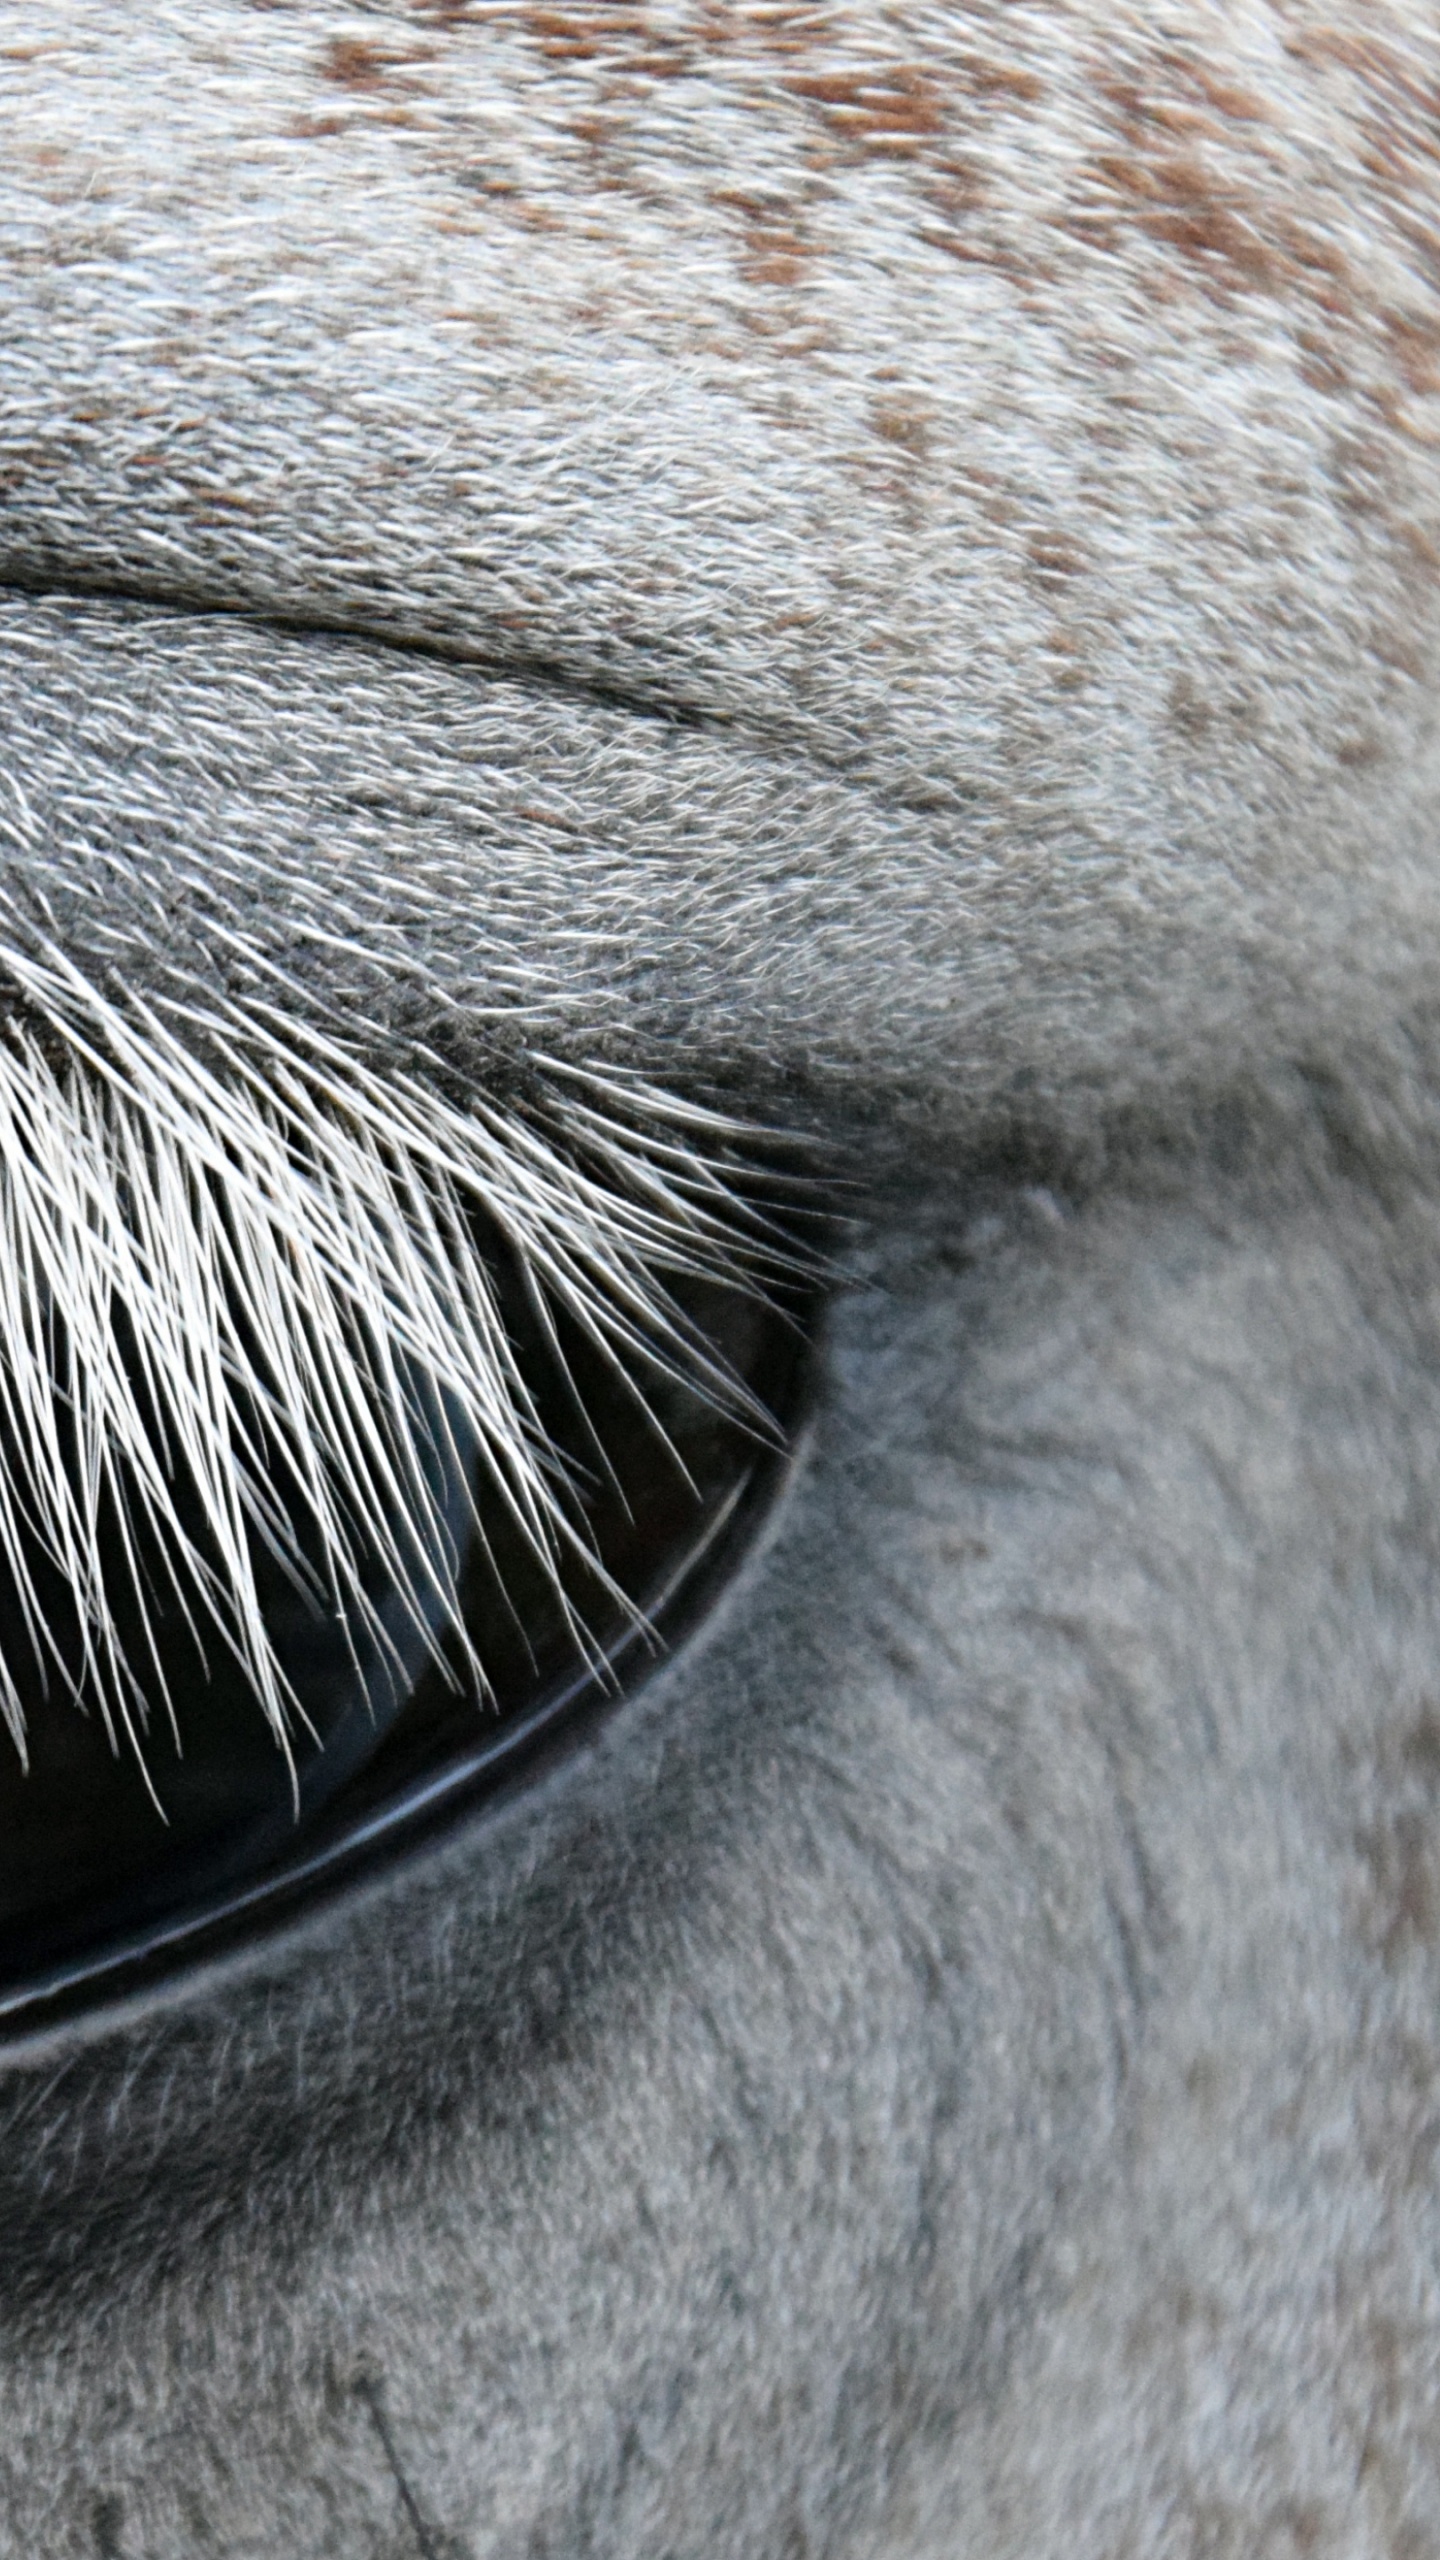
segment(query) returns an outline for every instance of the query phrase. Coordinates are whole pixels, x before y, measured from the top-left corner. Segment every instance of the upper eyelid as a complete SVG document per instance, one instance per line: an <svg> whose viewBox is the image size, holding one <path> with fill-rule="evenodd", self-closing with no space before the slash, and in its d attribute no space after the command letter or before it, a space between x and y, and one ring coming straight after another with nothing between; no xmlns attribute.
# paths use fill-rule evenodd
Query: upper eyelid
<svg viewBox="0 0 1440 2560"><path fill-rule="evenodd" d="M849 1071L845 1011L855 992L854 883L867 851L940 881L928 828L798 757L414 653L134 603L0 596L0 646L9 676L0 724L0 824L7 886L83 964L152 988L182 972L214 987L234 986L236 911L287 1001L354 1028L374 1060L437 1043L450 1070L488 1081L520 1035L743 1091L750 1058L823 1038ZM913 938L902 876L900 899L875 919L863 954L872 977Z"/></svg>

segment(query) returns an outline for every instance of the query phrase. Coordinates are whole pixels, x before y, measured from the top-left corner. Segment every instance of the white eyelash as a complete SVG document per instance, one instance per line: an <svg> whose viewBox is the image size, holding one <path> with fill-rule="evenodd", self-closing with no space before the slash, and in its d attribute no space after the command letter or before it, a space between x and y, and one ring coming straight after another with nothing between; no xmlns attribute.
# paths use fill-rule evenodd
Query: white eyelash
<svg viewBox="0 0 1440 2560"><path fill-rule="evenodd" d="M774 1255L721 1161L741 1126L636 1082L532 1058L525 1102L454 1104L415 1080L377 1076L335 1039L260 1007L167 1005L104 994L55 950L0 955L17 1000L0 1040L0 1545L38 1658L60 1686L93 1686L140 1756L153 1709L173 1718L142 1575L132 1578L144 1659L126 1653L99 1558L102 1522L154 1534L188 1586L187 1604L238 1659L287 1754L299 1713L267 1633L251 1546L258 1536L347 1623L383 1639L361 1579L361 1529L434 1649L436 1625L459 1633L481 1688L486 1670L461 1627L453 1554L423 1460L417 1384L477 1442L484 1477L557 1591L581 1651L594 1650L560 1589L560 1562L584 1539L513 1351L471 1225L477 1211L506 1242L545 1328L562 1309L614 1365L668 1368L733 1406L745 1395L686 1322L666 1283L687 1272L747 1285ZM36 1541L73 1590L85 1653L79 1672L62 1662L33 1583ZM253 1443L257 1406L301 1489L300 1519L277 1505ZM11 1667L0 1653L0 1712L24 1758L25 1710ZM210 1556L198 1551L176 1502L176 1466L190 1479Z"/></svg>

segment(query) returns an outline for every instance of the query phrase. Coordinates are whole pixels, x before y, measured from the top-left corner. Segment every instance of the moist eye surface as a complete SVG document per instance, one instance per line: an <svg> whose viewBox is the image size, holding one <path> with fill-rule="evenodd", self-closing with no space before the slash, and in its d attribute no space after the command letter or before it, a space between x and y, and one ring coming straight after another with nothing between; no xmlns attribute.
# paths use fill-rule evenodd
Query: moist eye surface
<svg viewBox="0 0 1440 2560"><path fill-rule="evenodd" d="M0 1571L0 1644L11 1736L0 1735L0 2033L21 2033L247 1935L550 1757L648 1669L727 1576L775 1483L802 1393L811 1289L766 1207L733 1258L711 1206L644 1304L626 1309L624 1266L612 1273L619 1303L547 1289L531 1255L469 1205L463 1244L505 1347L510 1405L547 1487L545 1521L503 1481L504 1429L483 1427L487 1382L437 1378L393 1343L354 1350L388 1463L367 1473L332 1445L328 1507L315 1501L305 1448L230 1275L226 1428L244 1494L249 1623L242 1643L225 1605L224 1523L192 1469L122 1291L112 1295L108 1344L85 1351L125 1374L130 1440L98 1494L78 1481L96 1464L83 1365L54 1306L34 1335L45 1342L51 1463L86 1529L83 1589L54 1529L23 1496L35 1471L36 1379L8 1372L0 1400L0 1463L13 1500ZM256 1690L257 1641L274 1680L269 1707ZM135 1484L152 1460L164 1501Z"/></svg>

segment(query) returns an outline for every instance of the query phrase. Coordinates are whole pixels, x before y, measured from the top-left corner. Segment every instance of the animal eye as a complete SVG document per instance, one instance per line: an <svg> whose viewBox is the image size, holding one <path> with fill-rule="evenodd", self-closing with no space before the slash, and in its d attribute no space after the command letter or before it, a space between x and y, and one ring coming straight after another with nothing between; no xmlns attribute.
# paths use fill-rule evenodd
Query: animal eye
<svg viewBox="0 0 1440 2560"><path fill-rule="evenodd" d="M737 1125L632 1082L526 1059L504 1099L446 1098L427 1084L377 1076L319 1031L220 1007L177 1028L161 1007L109 1008L51 957L16 963L17 999L0 1040L0 1712L0 2028L24 2032L263 1926L546 1757L644 1669L725 1572L775 1482L805 1368L806 1259L783 1228L776 1177Z"/></svg>

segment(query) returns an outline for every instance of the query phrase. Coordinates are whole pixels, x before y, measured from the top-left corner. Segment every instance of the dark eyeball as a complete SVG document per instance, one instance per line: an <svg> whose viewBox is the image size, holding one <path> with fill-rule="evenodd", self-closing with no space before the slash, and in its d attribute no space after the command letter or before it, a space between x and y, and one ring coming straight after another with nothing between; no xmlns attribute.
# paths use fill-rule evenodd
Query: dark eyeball
<svg viewBox="0 0 1440 2560"><path fill-rule="evenodd" d="M425 1530L398 1516L355 1523L356 1602L338 1608L302 1524L286 1543L256 1524L250 1546L272 1651L293 1703L289 1756L258 1706L250 1675L203 1602L205 1576L221 1571L177 1460L173 1499L190 1555L108 1505L93 1566L106 1587L130 1694L117 1699L71 1582L39 1536L25 1531L25 1580L0 1563L0 1647L24 1711L26 1760L0 1736L0 2032L24 2031L252 1931L547 1758L652 1665L732 1568L775 1483L803 1396L810 1301L798 1287L767 1293L691 1278L670 1291L694 1338L741 1392L719 1394L664 1368L633 1375L563 1315L542 1319L501 1254L490 1266L508 1334L577 1534L557 1559L539 1556L496 1491L462 1418L418 1376L408 1382L406 1427L432 1500ZM257 1397L244 1410L277 1517L303 1520L303 1499ZM415 1539L448 1542L445 1570L428 1579Z"/></svg>

